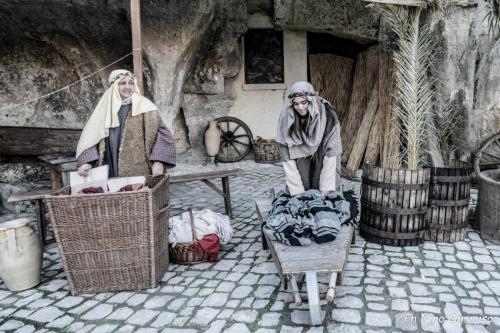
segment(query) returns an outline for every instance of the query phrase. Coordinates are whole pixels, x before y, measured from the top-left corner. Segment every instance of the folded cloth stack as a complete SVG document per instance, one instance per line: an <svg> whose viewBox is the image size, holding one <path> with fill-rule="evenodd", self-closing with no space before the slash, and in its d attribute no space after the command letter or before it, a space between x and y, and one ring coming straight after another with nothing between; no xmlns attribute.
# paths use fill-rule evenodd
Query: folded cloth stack
<svg viewBox="0 0 500 333"><path fill-rule="evenodd" d="M143 184L137 183L139 184L130 184L122 187L117 191L120 192L127 192L139 190L147 187ZM89 194L104 193L104 192L103 188L99 186L100 187L90 187L84 188L78 193Z"/></svg>
<svg viewBox="0 0 500 333"><path fill-rule="evenodd" d="M104 192L103 188L99 186L100 187L90 187L84 188L79 192L85 194L89 194L104 193Z"/></svg>
<svg viewBox="0 0 500 333"><path fill-rule="evenodd" d="M197 240L200 240L207 235L214 234L218 236L221 244L227 244L232 237L233 231L228 216L217 213L207 209L200 211L193 211L193 216ZM169 241L174 247L176 243L189 243L193 242L191 228L191 224L190 217L188 212L185 212L181 215L170 218L169 225Z"/></svg>
<svg viewBox="0 0 500 333"><path fill-rule="evenodd" d="M145 188L145 185L140 183L136 184L129 184L120 188L118 191L119 192L126 192L139 190Z"/></svg>
<svg viewBox="0 0 500 333"><path fill-rule="evenodd" d="M288 192L279 192L273 202L271 212L266 222L263 226L263 230L274 239L288 245L298 246L311 245L311 238L318 243L324 243L334 240L341 226L347 223L352 223L353 219L358 215L358 205L352 191L340 192L332 191L324 198L318 190L309 190L301 194L292 197Z"/></svg>

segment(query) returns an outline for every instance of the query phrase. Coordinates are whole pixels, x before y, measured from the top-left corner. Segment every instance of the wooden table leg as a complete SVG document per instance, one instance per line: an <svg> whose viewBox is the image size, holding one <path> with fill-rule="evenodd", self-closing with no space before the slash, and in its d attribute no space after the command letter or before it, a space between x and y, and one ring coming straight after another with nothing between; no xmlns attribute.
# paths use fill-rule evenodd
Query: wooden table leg
<svg viewBox="0 0 500 333"><path fill-rule="evenodd" d="M225 195L224 197L225 211L228 216L232 219L233 217L231 203L230 193L229 182L229 178L227 177L222 177L222 185L223 191Z"/></svg>
<svg viewBox="0 0 500 333"><path fill-rule="evenodd" d="M46 233L46 227L45 220L44 207L42 202L43 201L39 199L35 201L36 203L36 218L38 233L42 249L43 249L44 245L45 245Z"/></svg>
<svg viewBox="0 0 500 333"><path fill-rule="evenodd" d="M58 189L62 187L62 183L61 176L60 172L55 168L53 166L50 170L51 182L52 189Z"/></svg>

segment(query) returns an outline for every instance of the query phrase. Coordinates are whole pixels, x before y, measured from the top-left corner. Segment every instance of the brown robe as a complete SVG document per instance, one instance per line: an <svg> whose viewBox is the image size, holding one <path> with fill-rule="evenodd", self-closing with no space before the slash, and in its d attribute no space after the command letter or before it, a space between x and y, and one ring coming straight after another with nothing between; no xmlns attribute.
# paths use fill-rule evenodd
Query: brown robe
<svg viewBox="0 0 500 333"><path fill-rule="evenodd" d="M160 116L158 112L153 111L134 116L129 115L125 122L123 133L119 150L118 167L119 176L129 176L146 175L150 174L151 167L151 163L149 158L152 150L155 143L157 132L161 122ZM105 145L103 140L99 145L100 164L102 164L104 155Z"/></svg>

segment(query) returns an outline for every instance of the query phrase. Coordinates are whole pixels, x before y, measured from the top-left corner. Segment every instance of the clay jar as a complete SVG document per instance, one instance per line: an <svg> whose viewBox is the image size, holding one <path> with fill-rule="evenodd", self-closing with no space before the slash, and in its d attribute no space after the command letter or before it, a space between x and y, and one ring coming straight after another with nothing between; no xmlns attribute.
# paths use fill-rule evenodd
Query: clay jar
<svg viewBox="0 0 500 333"><path fill-rule="evenodd" d="M0 223L0 277L4 282L9 290L14 291L18 291L32 288L40 283L41 261L42 262L40 241L32 229L29 225L30 220L26 217L5 222Z"/></svg>
<svg viewBox="0 0 500 333"><path fill-rule="evenodd" d="M217 121L209 121L209 125L207 130L206 130L204 138L205 138L205 145L208 157L209 157L211 162L214 162L217 154L219 150L221 138L220 136L221 134L219 128L217 127L218 123Z"/></svg>

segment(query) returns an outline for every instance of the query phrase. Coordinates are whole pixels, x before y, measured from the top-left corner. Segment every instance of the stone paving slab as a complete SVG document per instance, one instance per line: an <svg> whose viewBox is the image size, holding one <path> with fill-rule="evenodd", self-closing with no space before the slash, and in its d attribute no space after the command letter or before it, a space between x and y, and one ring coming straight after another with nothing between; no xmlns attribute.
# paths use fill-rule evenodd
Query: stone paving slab
<svg viewBox="0 0 500 333"><path fill-rule="evenodd" d="M235 232L232 241L223 247L220 262L185 266L171 264L157 289L71 296L56 246L47 250L44 257L42 282L38 287L20 292L10 292L0 283L0 332L206 332L412 332L500 332L500 245L481 240L477 232L468 228L466 240L452 244L426 242L420 246L400 248L367 243L357 234L356 244L351 247L343 285L339 286L334 305L324 305L325 318L323 327L309 327L307 307L295 307L289 303L293 300L292 294L279 288L280 280L268 251L262 250L259 224L256 216L254 199L266 195L271 187L280 188L284 182L282 168L272 165L261 165L248 161L218 167L225 168L240 167L247 171L240 176L230 179L234 214L232 222ZM207 208L224 213L223 200L201 182L172 185L172 214L178 214L190 207L197 209ZM179 165L175 173L200 171L200 165L187 166ZM328 276L320 275L320 292L326 293ZM353 188L359 193L360 182L343 181L345 188ZM210 164L207 169L216 167Z"/></svg>

